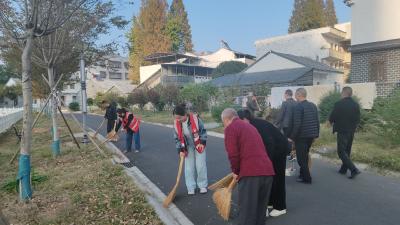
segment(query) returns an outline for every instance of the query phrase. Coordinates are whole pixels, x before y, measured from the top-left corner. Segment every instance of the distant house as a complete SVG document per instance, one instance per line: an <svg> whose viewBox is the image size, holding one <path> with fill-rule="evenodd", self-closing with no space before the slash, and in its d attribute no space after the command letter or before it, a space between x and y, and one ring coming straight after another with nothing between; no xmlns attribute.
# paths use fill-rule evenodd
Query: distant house
<svg viewBox="0 0 400 225"><path fill-rule="evenodd" d="M140 67L140 83L139 87L145 87L152 88L160 84L166 85L171 84L182 86L188 83L200 83L210 81L213 70L220 64L227 61L237 61L245 63L249 65L255 61L255 56L243 53L230 49L226 42L223 42L223 45L220 49L213 53L204 53L200 54L186 53L156 53L148 56L144 59L149 65Z"/></svg>
<svg viewBox="0 0 400 225"><path fill-rule="evenodd" d="M11 99L7 97L0 98L0 107L22 107L23 105L23 101L22 96L19 96L15 99ZM21 80L17 78L10 78L5 85L5 87L13 87L21 84Z"/></svg>
<svg viewBox="0 0 400 225"><path fill-rule="evenodd" d="M306 86L328 84L338 84L343 83L343 72L329 66L323 63L304 57L270 51L263 56L253 64L242 72L237 74L226 75L212 80L210 83L220 88L235 87L240 88L242 96L247 94L254 85L264 85L268 87L297 86Z"/></svg>
<svg viewBox="0 0 400 225"><path fill-rule="evenodd" d="M351 56L349 50L351 39L351 23L344 23L340 24L337 24L332 27L324 27L300 32L292 33L280 36L271 37L255 41L256 53L258 59L266 53L270 51L274 51L289 54L306 57L321 62L334 68L343 71L346 77L347 77L350 71Z"/></svg>
<svg viewBox="0 0 400 225"><path fill-rule="evenodd" d="M63 89L61 92L61 98L65 104L65 106L68 106L70 103L75 102L79 103L80 106L81 104L81 90L79 73L76 73L72 75L69 81L65 82Z"/></svg>
<svg viewBox="0 0 400 225"><path fill-rule="evenodd" d="M400 0L387 0L383 1L369 0L345 0L346 5L351 6L352 16L352 38L350 50L352 57L350 80L351 83L356 83L375 82L377 89L377 95L382 97L390 95L395 88L400 88L400 17L399 8L400 10Z"/></svg>

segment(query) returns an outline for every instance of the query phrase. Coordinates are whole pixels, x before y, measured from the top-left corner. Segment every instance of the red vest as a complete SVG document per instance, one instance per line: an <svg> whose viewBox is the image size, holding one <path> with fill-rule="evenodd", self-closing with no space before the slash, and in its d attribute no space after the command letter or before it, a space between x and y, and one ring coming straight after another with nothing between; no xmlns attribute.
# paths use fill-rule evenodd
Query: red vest
<svg viewBox="0 0 400 225"><path fill-rule="evenodd" d="M189 119L191 126L191 130L194 140L193 140L197 151L200 153L202 153L204 149L198 149L197 146L201 143L199 133L199 128L198 117L196 116L192 113L189 114ZM174 127L177 134L179 140L181 144L181 147L186 149L187 147L184 138L184 136L182 128L182 124L179 120L175 120Z"/></svg>
<svg viewBox="0 0 400 225"><path fill-rule="evenodd" d="M122 126L125 127L129 127L132 131L136 133L139 129L140 123L140 119L136 117L131 113L127 113L129 112L125 113L125 117L121 119L122 123ZM132 114L133 118L129 124L128 123L128 118L130 114L131 116Z"/></svg>

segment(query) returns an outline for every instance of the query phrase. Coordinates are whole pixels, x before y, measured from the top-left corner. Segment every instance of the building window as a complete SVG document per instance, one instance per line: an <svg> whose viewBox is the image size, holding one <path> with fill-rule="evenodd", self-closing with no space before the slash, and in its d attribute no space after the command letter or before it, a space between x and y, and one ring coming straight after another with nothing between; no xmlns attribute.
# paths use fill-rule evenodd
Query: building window
<svg viewBox="0 0 400 225"><path fill-rule="evenodd" d="M70 89L75 89L75 84L70 84Z"/></svg>
<svg viewBox="0 0 400 225"><path fill-rule="evenodd" d="M108 61L109 67L112 68L121 68L121 62L115 61Z"/></svg>
<svg viewBox="0 0 400 225"><path fill-rule="evenodd" d="M109 78L112 79L122 79L122 73L116 73L110 72L109 74Z"/></svg>
<svg viewBox="0 0 400 225"><path fill-rule="evenodd" d="M77 100L77 96L72 96L73 103L74 102L78 101Z"/></svg>
<svg viewBox="0 0 400 225"><path fill-rule="evenodd" d="M129 63L128 62L124 62L124 66L127 71L129 68Z"/></svg>
<svg viewBox="0 0 400 225"><path fill-rule="evenodd" d="M383 61L373 61L375 62L370 62L369 69L370 73L369 74L369 81L376 82L380 81L384 81L386 80L385 69L385 65Z"/></svg>

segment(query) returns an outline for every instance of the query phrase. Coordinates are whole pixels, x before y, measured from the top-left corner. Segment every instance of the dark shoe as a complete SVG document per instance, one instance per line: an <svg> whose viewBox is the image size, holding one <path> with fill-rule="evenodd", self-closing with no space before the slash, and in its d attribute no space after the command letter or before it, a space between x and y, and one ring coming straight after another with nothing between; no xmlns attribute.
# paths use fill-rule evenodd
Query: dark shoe
<svg viewBox="0 0 400 225"><path fill-rule="evenodd" d="M340 169L338 172L340 174L345 175L347 173L347 169L345 170Z"/></svg>
<svg viewBox="0 0 400 225"><path fill-rule="evenodd" d="M352 171L350 176L349 179L353 179L358 175L361 173L357 168L356 170Z"/></svg>
<svg viewBox="0 0 400 225"><path fill-rule="evenodd" d="M313 182L305 180L302 178L297 178L296 181L300 183L310 184Z"/></svg>

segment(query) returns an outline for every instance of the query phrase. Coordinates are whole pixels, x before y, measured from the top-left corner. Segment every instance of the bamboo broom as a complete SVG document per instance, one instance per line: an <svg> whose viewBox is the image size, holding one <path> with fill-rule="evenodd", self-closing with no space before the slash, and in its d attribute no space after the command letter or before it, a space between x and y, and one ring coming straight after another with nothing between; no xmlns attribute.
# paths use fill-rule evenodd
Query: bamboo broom
<svg viewBox="0 0 400 225"><path fill-rule="evenodd" d="M233 177L233 173L229 173L229 174L225 176L225 177L211 185L211 186L208 187L209 190L215 190L221 188L228 187L228 186L232 181Z"/></svg>
<svg viewBox="0 0 400 225"><path fill-rule="evenodd" d="M185 156L180 156L180 160L178 172L176 180L176 183L173 188L164 201L163 204L163 205L166 209L169 205L174 199L176 195L176 192L180 182L180 180L182 173L183 165L185 158Z"/></svg>
<svg viewBox="0 0 400 225"><path fill-rule="evenodd" d="M228 187L226 188L221 188L216 191L213 195L213 200L216 205L218 209L219 213L226 222L229 218L231 207L232 190L233 190L237 182L237 180L236 179L232 179L232 180Z"/></svg>
<svg viewBox="0 0 400 225"><path fill-rule="evenodd" d="M100 125L97 129L93 136L91 137L96 138L97 134L98 134L100 129L103 125L106 119L104 118Z"/></svg>

